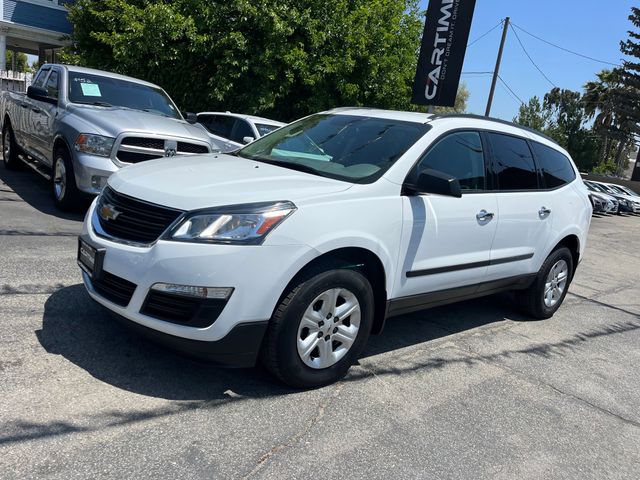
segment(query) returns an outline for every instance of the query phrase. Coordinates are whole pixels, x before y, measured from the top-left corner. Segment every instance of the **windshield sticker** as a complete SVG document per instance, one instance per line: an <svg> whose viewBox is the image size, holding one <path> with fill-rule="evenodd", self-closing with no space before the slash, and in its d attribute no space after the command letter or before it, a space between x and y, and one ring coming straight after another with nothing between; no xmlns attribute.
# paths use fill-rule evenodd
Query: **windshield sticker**
<svg viewBox="0 0 640 480"><path fill-rule="evenodd" d="M84 96L97 97L102 97L101 92L98 84L88 83L81 83L80 87L81 85L82 92Z"/></svg>

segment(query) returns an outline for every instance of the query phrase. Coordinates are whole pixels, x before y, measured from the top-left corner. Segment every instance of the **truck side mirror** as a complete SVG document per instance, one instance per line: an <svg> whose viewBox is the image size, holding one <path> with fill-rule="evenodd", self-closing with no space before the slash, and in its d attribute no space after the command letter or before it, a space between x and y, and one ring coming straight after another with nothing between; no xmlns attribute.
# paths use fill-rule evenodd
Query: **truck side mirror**
<svg viewBox="0 0 640 480"><path fill-rule="evenodd" d="M191 112L184 112L183 115L185 119L188 123L193 124L197 123L198 119L196 114Z"/></svg>
<svg viewBox="0 0 640 480"><path fill-rule="evenodd" d="M32 99L49 103L55 104L57 103L57 99L50 97L47 90L41 87L29 86L27 90L27 97Z"/></svg>

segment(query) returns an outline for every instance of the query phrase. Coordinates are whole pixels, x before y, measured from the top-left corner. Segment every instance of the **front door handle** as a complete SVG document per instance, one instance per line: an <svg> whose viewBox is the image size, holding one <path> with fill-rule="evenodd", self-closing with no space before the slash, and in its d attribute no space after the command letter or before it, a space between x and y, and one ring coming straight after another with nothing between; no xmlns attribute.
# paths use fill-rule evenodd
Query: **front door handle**
<svg viewBox="0 0 640 480"><path fill-rule="evenodd" d="M477 220L480 221L486 221L490 220L494 217L494 213L490 212L487 212L487 211L483 209L476 216Z"/></svg>
<svg viewBox="0 0 640 480"><path fill-rule="evenodd" d="M539 212L538 212L541 217L547 216L551 213L551 209L548 209L548 208L544 206L540 208Z"/></svg>
<svg viewBox="0 0 640 480"><path fill-rule="evenodd" d="M32 107L32 111L36 113L40 113L42 111L39 109L34 107L33 109Z"/></svg>

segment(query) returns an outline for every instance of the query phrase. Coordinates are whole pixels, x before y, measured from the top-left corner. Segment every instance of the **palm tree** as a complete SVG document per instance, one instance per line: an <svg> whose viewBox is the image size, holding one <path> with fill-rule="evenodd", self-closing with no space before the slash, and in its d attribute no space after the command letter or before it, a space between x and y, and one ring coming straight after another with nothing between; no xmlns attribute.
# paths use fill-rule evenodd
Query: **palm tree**
<svg viewBox="0 0 640 480"><path fill-rule="evenodd" d="M621 68L611 70L604 70L597 74L598 80L589 82L584 85L584 91L582 102L587 116L594 119L593 130L602 138L602 142L599 156L601 163L605 163L610 158L611 150L616 143L615 163L618 171L622 170L622 155L631 140L634 124L629 114L627 103L627 93L624 87Z"/></svg>

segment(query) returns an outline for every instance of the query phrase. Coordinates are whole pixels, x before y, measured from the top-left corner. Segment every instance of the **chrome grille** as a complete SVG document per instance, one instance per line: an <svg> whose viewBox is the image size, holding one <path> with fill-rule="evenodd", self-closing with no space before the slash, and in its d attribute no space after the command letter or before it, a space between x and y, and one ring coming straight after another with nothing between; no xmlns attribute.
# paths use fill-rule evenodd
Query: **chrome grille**
<svg viewBox="0 0 640 480"><path fill-rule="evenodd" d="M116 155L117 160L124 163L137 163L166 156L199 154L210 153L210 146L204 145L172 139L164 139L160 138L131 136L122 139L118 148ZM167 148L172 150L171 155L166 154Z"/></svg>

